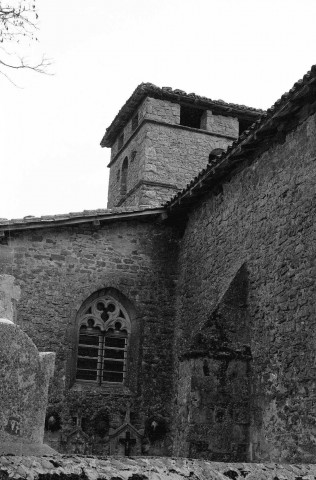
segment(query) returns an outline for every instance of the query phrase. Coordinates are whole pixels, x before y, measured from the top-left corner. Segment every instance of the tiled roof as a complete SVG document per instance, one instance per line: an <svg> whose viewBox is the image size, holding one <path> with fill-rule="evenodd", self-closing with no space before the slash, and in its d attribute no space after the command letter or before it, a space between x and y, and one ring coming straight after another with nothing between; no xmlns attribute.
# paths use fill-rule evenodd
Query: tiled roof
<svg viewBox="0 0 316 480"><path fill-rule="evenodd" d="M149 216L159 215L164 212L164 208L136 207L116 207L112 209L85 210L81 212L74 212L65 214L49 215L38 217L32 216L28 216L18 219L9 219L0 218L0 231L8 231L61 226L65 226L96 221L107 221Z"/></svg>
<svg viewBox="0 0 316 480"><path fill-rule="evenodd" d="M309 116L316 111L316 65L314 65L308 73L302 79L295 83L291 90L283 94L280 99L246 130L242 133L240 137L229 146L226 151L208 164L183 190L179 192L169 201L165 205L169 210L178 207L182 208L194 203L196 199L208 191L235 167L238 162L242 161L249 156L253 157L268 149L272 142L284 140L286 134ZM302 106L307 106L303 109L302 110Z"/></svg>
<svg viewBox="0 0 316 480"><path fill-rule="evenodd" d="M214 114L219 114L224 115L235 116L239 118L254 121L257 117L265 111L242 105L238 105L233 103L227 103L222 100L212 100L206 97L197 95L194 93L186 93L185 91L177 89L174 90L170 87L163 87L161 88L150 83L141 83L136 89L120 110L110 125L106 130L101 142L101 147L111 147L115 140L118 134L130 119L133 114L141 102L148 96L159 99L170 100L168 101L191 103L198 107L207 108L212 110Z"/></svg>

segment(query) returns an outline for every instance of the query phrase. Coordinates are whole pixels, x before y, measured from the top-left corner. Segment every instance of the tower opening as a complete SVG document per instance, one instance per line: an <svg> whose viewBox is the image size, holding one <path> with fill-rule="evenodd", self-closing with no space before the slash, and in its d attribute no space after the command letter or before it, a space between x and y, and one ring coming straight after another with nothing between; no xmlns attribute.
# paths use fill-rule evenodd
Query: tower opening
<svg viewBox="0 0 316 480"><path fill-rule="evenodd" d="M204 110L192 107L180 105L180 125L187 126L192 128L196 128L200 129L201 127L201 119L204 112Z"/></svg>

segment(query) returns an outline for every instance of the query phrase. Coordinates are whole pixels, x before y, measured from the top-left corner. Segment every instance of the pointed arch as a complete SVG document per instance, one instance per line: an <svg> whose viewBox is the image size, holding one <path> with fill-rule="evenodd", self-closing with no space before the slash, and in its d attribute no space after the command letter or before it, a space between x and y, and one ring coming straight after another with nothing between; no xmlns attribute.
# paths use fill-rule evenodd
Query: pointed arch
<svg viewBox="0 0 316 480"><path fill-rule="evenodd" d="M127 355L128 342L132 327L128 311L115 295L111 295L111 291L103 291L95 294L90 297L84 302L77 315L78 337L76 380L86 382L92 382L100 385L104 383L124 383L126 375Z"/></svg>

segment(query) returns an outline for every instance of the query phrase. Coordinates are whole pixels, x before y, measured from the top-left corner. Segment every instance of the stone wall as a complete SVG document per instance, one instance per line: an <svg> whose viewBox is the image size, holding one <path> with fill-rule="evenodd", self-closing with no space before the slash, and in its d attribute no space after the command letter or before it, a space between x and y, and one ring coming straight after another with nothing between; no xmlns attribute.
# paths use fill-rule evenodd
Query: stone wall
<svg viewBox="0 0 316 480"><path fill-rule="evenodd" d="M191 341L190 346L180 358L178 382L180 386L176 400L180 421L176 428L174 443L174 453L192 458L205 458L218 461L246 461L249 445L249 430L251 414L250 398L251 380L250 370L251 356L249 345L249 315L247 309L247 272L244 264L237 273L211 315Z"/></svg>
<svg viewBox="0 0 316 480"><path fill-rule="evenodd" d="M212 112L208 111L207 110L206 123L205 129L215 134L217 133L223 135L231 136L237 138L239 134L239 123L238 119L234 117L230 117L219 115L212 115Z"/></svg>
<svg viewBox="0 0 316 480"><path fill-rule="evenodd" d="M160 121L171 124L180 124L180 105L166 101L147 97L135 112L138 117L138 124L140 124L144 119ZM132 125L133 116L121 131L111 149L111 163L118 152L119 153L121 147L120 146L119 138L122 134L124 139L124 144L128 142L132 136L135 129Z"/></svg>
<svg viewBox="0 0 316 480"><path fill-rule="evenodd" d="M180 124L180 105L172 102L146 97L134 114L138 114L138 123L140 124L145 118L171 124ZM111 149L111 162L114 156L119 152L119 138L123 133L125 143L129 140L133 133L132 122L132 117L123 128Z"/></svg>
<svg viewBox="0 0 316 480"><path fill-rule="evenodd" d="M145 147L144 139L147 131L139 130L130 142L125 146L123 150L118 156L110 169L109 185L108 190L108 200L107 207L110 208L117 206L124 197L121 192L121 185L122 167L124 159L127 157L128 161L127 188L127 193L129 193L137 184L142 177L142 173L144 169ZM133 205L139 205L138 203Z"/></svg>
<svg viewBox="0 0 316 480"><path fill-rule="evenodd" d="M264 463L258 464L232 463L219 463L180 458L157 458L139 457L135 458L113 457L94 458L86 456L72 455L63 456L57 455L47 455L46 457L26 456L0 456L0 480L5 480L9 478L33 480L51 480L60 478L64 479L79 480L83 478L90 480L102 479L107 480L165 480L184 480L190 478L197 480L221 480L225 479L244 480L252 480L256 479L267 480L295 480L316 478L316 466L311 464L299 465L290 464L286 465Z"/></svg>
<svg viewBox="0 0 316 480"><path fill-rule="evenodd" d="M70 227L43 228L21 231L11 231L0 246L0 267L2 273L10 272L16 279L17 286L21 288L21 297L17 307L17 322L32 339L40 350L56 351L56 364L55 375L50 392L49 414L64 418L64 430L74 428L72 416L85 415L85 411L78 414L75 409L87 409L87 417L95 418L101 405L108 407L108 416L116 414L119 418L114 419L112 428L117 428L124 420L127 410L127 403L131 403L131 419L137 428L144 429L147 419L157 415L165 420L169 430L172 395L172 350L174 317L173 313L174 297L174 264L170 263L169 255L176 256L177 240L169 228L153 222L137 222L131 220L96 226L87 224ZM84 386L74 382L76 359L76 345L78 334L76 315L83 302L93 293L106 288L114 289L126 298L133 309L132 334L134 347L129 349L127 381L124 385ZM147 446L165 454L170 453L168 434L160 443ZM52 443L56 448L56 436L51 436Z"/></svg>
<svg viewBox="0 0 316 480"><path fill-rule="evenodd" d="M159 121L170 124L180 124L180 105L169 101L151 98L147 97L144 102L142 108L140 109L142 117L149 119Z"/></svg>
<svg viewBox="0 0 316 480"><path fill-rule="evenodd" d="M307 462L315 461L316 451L315 429L316 421L315 318L316 292L315 271L316 205L315 189L316 181L316 119L315 114L287 136L285 143L273 145L250 165L246 166L224 183L222 193L207 197L191 212L181 247L179 276L176 350L183 365L183 355L191 350L197 335L201 334L207 322L213 324L215 340L218 334L214 317L221 300L243 263L247 272L247 314L250 318L248 336L238 340L239 322L233 330L229 324L224 322L222 329L229 346L239 341L249 348L251 356L251 390L248 397L251 406L250 433L248 459L259 460ZM175 408L176 429L190 421L193 429L197 423L181 405L181 399L192 393L193 377L182 365L178 382L178 404ZM210 423L200 437L205 457L216 459L216 451L212 450L217 437ZM186 436L177 434L175 455L190 448L189 430ZM233 453L234 441L228 441L218 452L219 459L226 453ZM213 348L209 343L207 351L212 354ZM224 414L230 420L230 413L227 408ZM221 433L219 429L218 440L220 446ZM231 395L226 403L229 407Z"/></svg>
<svg viewBox="0 0 316 480"><path fill-rule="evenodd" d="M177 188L167 186L166 184L161 183L156 184L153 182L147 181L149 182L144 181L139 183L138 187L128 195L124 201L124 206L129 207L137 205L141 205L143 207L152 207L152 205L156 205L157 207L162 206L179 191Z"/></svg>
<svg viewBox="0 0 316 480"><path fill-rule="evenodd" d="M145 150L145 166L143 176L146 180L158 181L175 185L180 189L184 188L208 163L209 155L212 150L216 148L220 148L225 149L232 142L224 138L218 137L211 135L185 127L173 128L163 125L150 124L146 127Z"/></svg>

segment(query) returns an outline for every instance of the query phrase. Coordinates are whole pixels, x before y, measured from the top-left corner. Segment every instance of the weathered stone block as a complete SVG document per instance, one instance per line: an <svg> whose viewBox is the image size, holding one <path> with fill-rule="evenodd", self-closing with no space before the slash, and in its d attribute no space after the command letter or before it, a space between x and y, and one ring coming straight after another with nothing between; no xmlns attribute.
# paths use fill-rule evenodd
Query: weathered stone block
<svg viewBox="0 0 316 480"><path fill-rule="evenodd" d="M0 453L5 454L19 454L50 453L51 449L43 444L44 425L45 413L47 405L48 385L54 369L55 354L50 352L39 353L34 343L21 329L11 321L6 319L0 319L0 373L1 377L0 388Z"/></svg>

